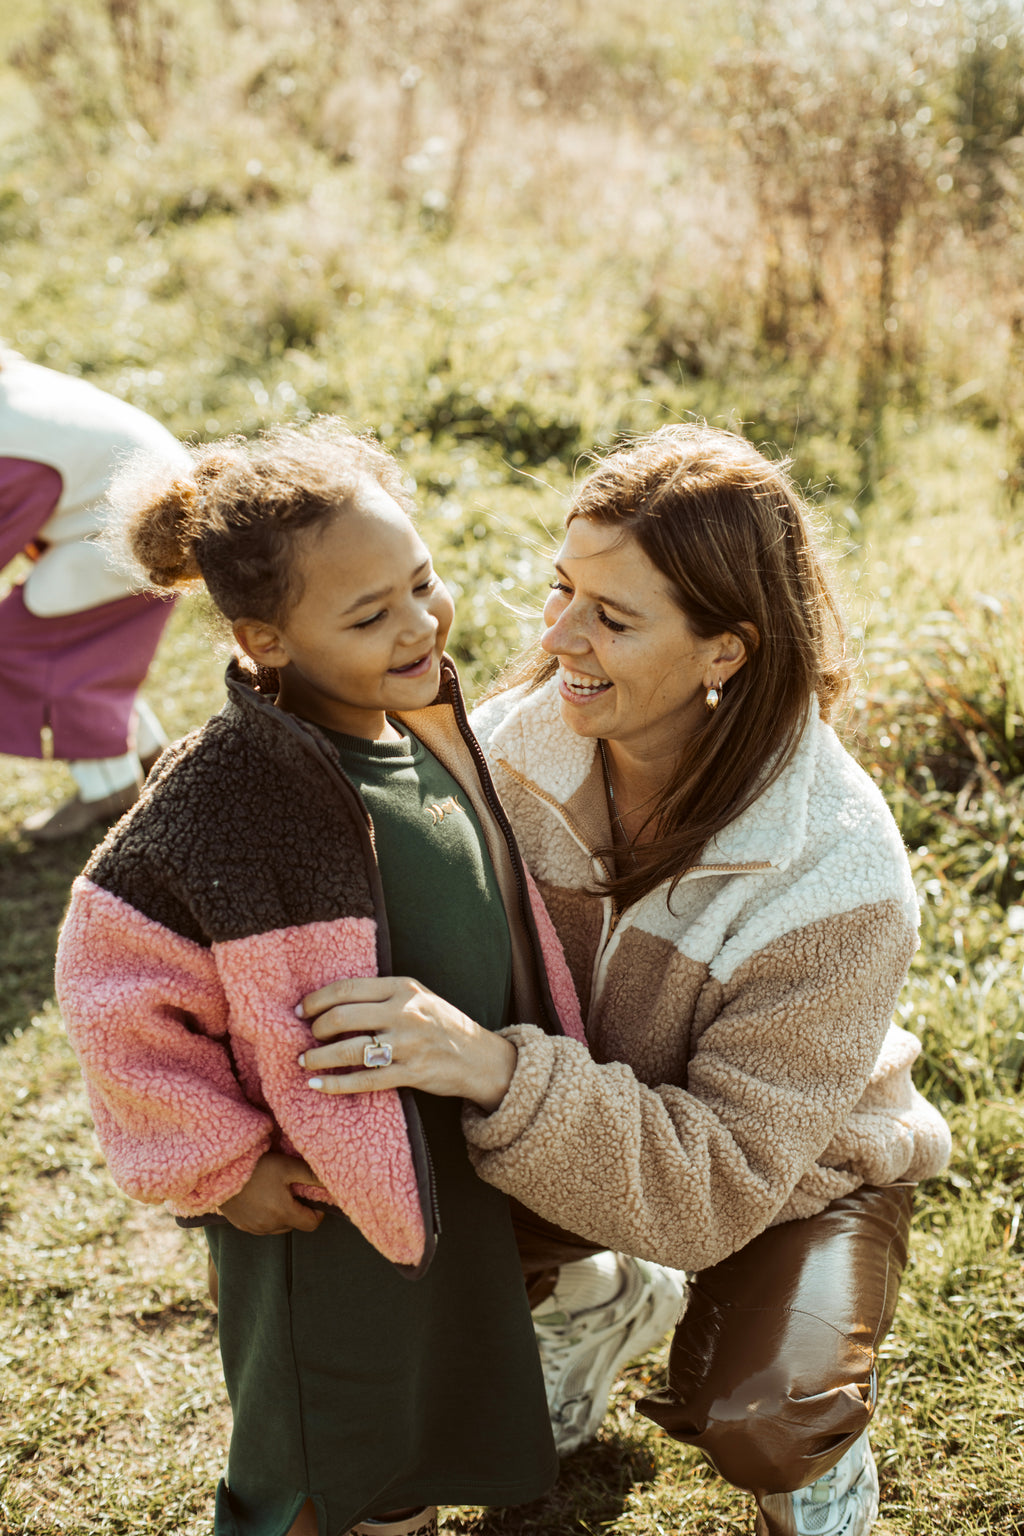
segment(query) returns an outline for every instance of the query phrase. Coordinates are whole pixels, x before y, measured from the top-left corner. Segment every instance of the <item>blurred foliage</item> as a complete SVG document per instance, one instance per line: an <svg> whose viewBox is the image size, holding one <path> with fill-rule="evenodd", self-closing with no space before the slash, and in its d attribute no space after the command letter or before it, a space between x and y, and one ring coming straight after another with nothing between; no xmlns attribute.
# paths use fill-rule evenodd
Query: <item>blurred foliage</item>
<svg viewBox="0 0 1024 1536"><path fill-rule="evenodd" d="M965 552L960 570L942 569L942 556L929 558L923 538L903 527L901 548L891 528L876 535L877 553L890 561L891 582L871 615L864 652L867 683L859 698L855 720L857 749L887 797L907 840L927 867L931 890L994 901L1003 910L1024 910L1024 646L1024 610L1020 597L1019 526L1016 521L988 521L980 509L975 525L961 528L960 539L975 542L973 557ZM952 566L958 554L952 538L944 556ZM946 529L940 524L932 535L941 548Z"/></svg>
<svg viewBox="0 0 1024 1536"><path fill-rule="evenodd" d="M85 0L79 7L48 6L13 35L8 67L39 103L34 127L10 122L0 148L0 293L7 341L41 360L86 373L186 432L205 436L319 409L445 441L471 438L525 466L562 461L624 429L692 413L750 425L753 435L795 452L800 478L874 496L893 462L901 415L957 410L1001 431L1010 485L1021 484L1024 371L1020 362L1024 18L1011 0L905 5L894 0L733 0L709 18L698 2L653 4L641 23L625 5L579 0L518 0L498 8L475 1L204 0L174 9L161 0Z"/></svg>

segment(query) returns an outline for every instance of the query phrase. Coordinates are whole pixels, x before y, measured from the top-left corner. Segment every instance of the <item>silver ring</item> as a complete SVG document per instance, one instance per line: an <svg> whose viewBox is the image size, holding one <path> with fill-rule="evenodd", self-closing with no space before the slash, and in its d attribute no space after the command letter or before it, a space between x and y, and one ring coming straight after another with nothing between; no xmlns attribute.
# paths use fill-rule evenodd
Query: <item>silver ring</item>
<svg viewBox="0 0 1024 1536"><path fill-rule="evenodd" d="M363 1057L363 1063L366 1068L373 1069L387 1067L392 1063L393 1055L392 1047L389 1043L380 1041L376 1034L371 1034L369 1042L364 1046Z"/></svg>

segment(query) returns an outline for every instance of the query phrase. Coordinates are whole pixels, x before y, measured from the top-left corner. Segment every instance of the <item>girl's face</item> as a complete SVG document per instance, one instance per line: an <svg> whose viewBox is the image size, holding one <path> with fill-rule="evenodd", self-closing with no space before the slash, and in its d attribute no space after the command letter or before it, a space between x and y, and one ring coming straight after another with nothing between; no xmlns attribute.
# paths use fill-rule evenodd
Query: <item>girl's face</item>
<svg viewBox="0 0 1024 1536"><path fill-rule="evenodd" d="M675 602L668 582L631 534L578 517L571 522L555 562L556 576L544 610L543 648L558 659L562 719L575 733L619 744L636 759L672 768L686 738L705 719L707 688L730 677L745 660L744 647L730 634L704 639L696 634Z"/></svg>
<svg viewBox="0 0 1024 1536"><path fill-rule="evenodd" d="M395 734L387 725L386 712L417 709L431 703L439 686L441 658L455 612L451 597L432 569L430 555L406 514L376 481L363 480L354 506L300 540L297 556L303 591L281 625L271 626L240 620L235 635L256 662L280 670L280 707L344 734L375 740Z"/></svg>

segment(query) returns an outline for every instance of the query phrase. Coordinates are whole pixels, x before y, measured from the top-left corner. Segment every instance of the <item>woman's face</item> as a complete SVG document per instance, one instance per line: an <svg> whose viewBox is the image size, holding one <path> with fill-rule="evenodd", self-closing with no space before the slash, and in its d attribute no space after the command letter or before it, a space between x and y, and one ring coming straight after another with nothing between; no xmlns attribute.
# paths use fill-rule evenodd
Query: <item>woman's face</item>
<svg viewBox="0 0 1024 1536"><path fill-rule="evenodd" d="M706 690L734 673L746 658L741 644L730 634L704 639L695 634L673 598L667 578L653 565L632 534L578 517L571 522L555 562L556 576L544 610L543 648L558 659L562 719L577 734L616 742L638 759L673 764L685 740L706 717Z"/></svg>

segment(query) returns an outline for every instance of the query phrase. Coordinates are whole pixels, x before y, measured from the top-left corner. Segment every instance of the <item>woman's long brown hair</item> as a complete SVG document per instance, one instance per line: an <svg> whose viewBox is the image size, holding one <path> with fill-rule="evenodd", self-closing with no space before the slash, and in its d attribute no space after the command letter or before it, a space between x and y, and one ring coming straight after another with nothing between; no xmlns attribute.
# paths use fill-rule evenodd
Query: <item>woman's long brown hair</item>
<svg viewBox="0 0 1024 1536"><path fill-rule="evenodd" d="M783 769L796 748L815 695L825 720L832 716L848 687L851 669L846 653L844 624L828 562L808 509L788 474L788 463L770 461L739 435L703 425L673 425L625 445L600 462L579 487L566 521L581 517L632 536L664 577L692 629L704 639L727 631L741 636L747 649L747 662L726 684L720 705L691 737L681 740L678 766L648 818L656 833L653 841L637 846L627 869L618 849L620 872L603 887L621 907L631 905L667 881L670 893L685 873L699 863L709 842L744 811ZM535 689L555 673L556 660L533 658L502 679L501 688L525 681Z"/></svg>

